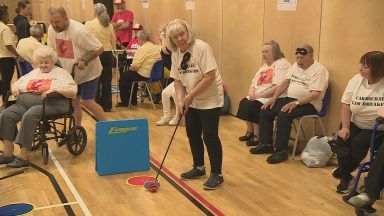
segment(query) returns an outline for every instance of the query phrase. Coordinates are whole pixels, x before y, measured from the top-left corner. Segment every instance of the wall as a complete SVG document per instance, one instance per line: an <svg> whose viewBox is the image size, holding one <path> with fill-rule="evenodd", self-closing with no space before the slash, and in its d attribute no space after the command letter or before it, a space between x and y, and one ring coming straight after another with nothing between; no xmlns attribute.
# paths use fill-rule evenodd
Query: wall
<svg viewBox="0 0 384 216"><path fill-rule="evenodd" d="M159 26L175 18L183 19L190 23L199 38L209 43L212 48L229 95L231 99L231 113L236 114L239 101L246 95L252 78L262 63L260 50L263 42L273 39L279 42L287 58L292 64L295 60L294 51L297 45L304 42L311 44L315 50L315 58L329 69L332 91L328 114L325 118L325 123L328 133L337 130L340 119L340 98L349 79L358 72L358 64L360 56L370 50L384 50L383 36L384 32L384 23L382 19L382 11L384 11L384 0L302 0L298 1L297 11L291 12L276 11L276 0L196 0L196 9L192 11L185 11L185 0L151 0L149 9L142 9L141 0L126 0L128 8L134 11L135 22L140 23L151 31L153 41L158 42L156 35ZM82 10L81 0L32 0L34 14L36 19L48 21L46 11L51 4L62 5L68 8L72 18L83 20L91 19L93 13L91 0L86 0L86 10ZM16 1L5 0L5 3L15 4Z"/></svg>

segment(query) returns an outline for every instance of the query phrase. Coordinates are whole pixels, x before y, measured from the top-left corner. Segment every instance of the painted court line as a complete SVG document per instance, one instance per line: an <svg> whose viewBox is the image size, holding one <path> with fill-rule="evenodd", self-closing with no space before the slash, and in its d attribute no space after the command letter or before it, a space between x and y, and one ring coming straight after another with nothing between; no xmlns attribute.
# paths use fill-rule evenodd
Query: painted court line
<svg viewBox="0 0 384 216"><path fill-rule="evenodd" d="M221 216L225 214L221 212L221 211L208 201L201 195L181 180L169 170L165 167L163 166L161 171L165 173L176 182L183 188L193 196L202 204L208 208L213 214ZM159 167L161 165L160 164L157 160L152 157L150 157L150 160Z"/></svg>
<svg viewBox="0 0 384 216"><path fill-rule="evenodd" d="M78 204L78 202L69 202L71 203L66 203L54 205L45 206L41 207L38 207L33 209L34 211L39 210L45 209L52 208L60 207L70 205Z"/></svg>
<svg viewBox="0 0 384 216"><path fill-rule="evenodd" d="M51 150L48 147L50 157L57 168L62 177L71 191L74 196L76 200L80 206L83 212L86 216L90 216L92 215L89 210L85 204L83 200L74 186L66 174L64 170L60 164L55 157Z"/></svg>

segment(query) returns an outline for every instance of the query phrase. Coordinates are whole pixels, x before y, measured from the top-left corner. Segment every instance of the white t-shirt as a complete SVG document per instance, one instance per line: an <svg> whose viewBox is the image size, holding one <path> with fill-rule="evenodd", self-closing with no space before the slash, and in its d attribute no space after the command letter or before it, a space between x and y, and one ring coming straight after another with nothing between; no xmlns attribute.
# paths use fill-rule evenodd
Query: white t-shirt
<svg viewBox="0 0 384 216"><path fill-rule="evenodd" d="M68 29L64 31L59 33L55 32L51 25L48 29L48 45L52 47L57 53L62 67L66 70L70 72L76 60L82 59L86 57L89 53L102 47L102 45L90 32L85 26L78 22L70 19L70 23ZM75 76L74 78L77 84L80 84L94 79L100 76L102 70L102 66L99 57L89 62L84 70L79 70L76 66L75 72Z"/></svg>
<svg viewBox="0 0 384 216"><path fill-rule="evenodd" d="M382 107L384 107L384 79L382 79L378 82L374 84L368 84L368 80L364 78L359 74L357 74L350 80L343 94L341 101L342 103L350 105L350 109L352 113L351 120L355 125L361 129L372 129L376 121L376 118L379 117L378 110Z"/></svg>
<svg viewBox="0 0 384 216"><path fill-rule="evenodd" d="M50 72L46 73L41 72L40 68L36 68L27 74L19 78L13 85L21 92L34 92L39 90L43 88L50 89L55 89L58 93L66 92L68 96L75 97L77 92L77 85L70 74L65 70L58 67L54 67Z"/></svg>
<svg viewBox="0 0 384 216"><path fill-rule="evenodd" d="M256 73L252 81L251 87L254 87L255 91L255 93L261 93L267 90L273 86L271 85L279 85L286 77L286 75L291 66L291 64L284 58L282 58L275 61L269 66L265 63L264 64ZM268 102L269 98L258 98L257 100L264 104L264 103Z"/></svg>
<svg viewBox="0 0 384 216"><path fill-rule="evenodd" d="M318 112L321 110L322 105L322 101L324 97L326 90L328 86L328 82L329 74L326 68L317 61L315 60L311 66L305 70L301 69L296 63L293 64L290 71L287 74L286 79L290 79L290 84L287 90L287 97L299 99L304 97L310 94L310 91L320 91L321 95L317 99L309 102L314 106Z"/></svg>
<svg viewBox="0 0 384 216"><path fill-rule="evenodd" d="M216 62L214 58L212 50L208 44L198 39L196 39L193 45L188 51L191 55L187 65L188 65L187 69L183 70L180 66L185 53L182 53L179 48L176 52L172 53L172 64L170 76L176 80L180 80L182 84L185 87L187 95L202 79L204 74L213 70L215 70L215 79L212 83L204 92L199 95L195 97L190 107L198 109L210 109L220 107L222 107L224 103L224 96L221 76L218 70Z"/></svg>

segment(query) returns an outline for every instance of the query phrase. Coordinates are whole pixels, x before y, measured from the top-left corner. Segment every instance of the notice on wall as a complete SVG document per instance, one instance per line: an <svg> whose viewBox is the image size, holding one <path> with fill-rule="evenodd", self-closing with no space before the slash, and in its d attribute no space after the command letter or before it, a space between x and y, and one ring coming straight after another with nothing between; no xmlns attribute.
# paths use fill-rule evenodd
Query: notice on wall
<svg viewBox="0 0 384 216"><path fill-rule="evenodd" d="M185 3L186 10L194 10L195 8L195 0L186 0L186 5Z"/></svg>
<svg viewBox="0 0 384 216"><path fill-rule="evenodd" d="M296 11L297 5L297 1L299 0L277 0L277 10L280 11Z"/></svg>
<svg viewBox="0 0 384 216"><path fill-rule="evenodd" d="M150 0L142 0L142 7L145 8L149 8L149 4Z"/></svg>

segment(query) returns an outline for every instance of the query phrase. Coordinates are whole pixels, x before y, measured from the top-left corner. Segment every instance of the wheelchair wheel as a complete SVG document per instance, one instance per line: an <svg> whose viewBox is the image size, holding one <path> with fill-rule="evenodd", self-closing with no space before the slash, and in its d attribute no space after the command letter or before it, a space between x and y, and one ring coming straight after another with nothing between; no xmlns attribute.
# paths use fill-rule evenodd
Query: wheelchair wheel
<svg viewBox="0 0 384 216"><path fill-rule="evenodd" d="M48 157L49 155L48 146L45 142L42 146L42 151L43 161L46 166L48 163Z"/></svg>
<svg viewBox="0 0 384 216"><path fill-rule="evenodd" d="M87 141L87 135L85 129L81 126L75 126L71 128L68 134L67 143L67 148L70 153L76 156L81 154L85 149Z"/></svg>

